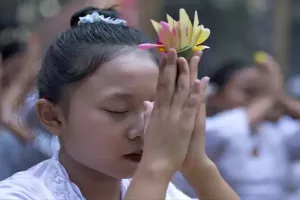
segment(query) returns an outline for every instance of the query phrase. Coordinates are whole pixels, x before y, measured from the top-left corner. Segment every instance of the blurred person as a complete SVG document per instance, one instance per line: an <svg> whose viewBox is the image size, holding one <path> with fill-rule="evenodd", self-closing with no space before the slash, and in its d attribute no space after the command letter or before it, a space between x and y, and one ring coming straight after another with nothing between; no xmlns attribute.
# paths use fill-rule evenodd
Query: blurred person
<svg viewBox="0 0 300 200"><path fill-rule="evenodd" d="M26 86L26 80L28 75L32 76L29 68L23 69L24 65L22 57L25 55L26 48L26 44L20 41L13 41L0 46L2 58L0 61L0 70L1 74L0 89L0 143L0 181L19 171L27 169L39 162L46 159L50 156L40 151L38 146L41 146L39 141L42 136L38 136L39 139L34 139L33 129L25 124L25 115L29 110L30 105L26 103L24 105L25 98L20 108L16 106L18 100L23 99L21 97ZM9 25L1 25L1 30L8 28ZM34 131L41 133L36 127Z"/></svg>
<svg viewBox="0 0 300 200"><path fill-rule="evenodd" d="M34 90L35 84L35 78L40 65L40 60L42 56L42 49L48 45L49 40L61 31L67 29L69 23L68 19L75 11L86 4L95 5L103 5L105 2L90 0L87 1L79 0L67 4L58 15L42 23L38 30L31 34L26 42L10 37L5 44L0 44L1 60L1 91L0 89L2 120L0 130L0 158L2 162L0 164L0 181L19 171L25 170L39 162L52 156L54 151L59 148L58 140L45 129L39 122L35 114L34 107L36 101L38 100L36 91ZM0 20L0 32L6 30L12 30L18 28L18 23ZM7 34L12 36L14 34Z"/></svg>
<svg viewBox="0 0 300 200"><path fill-rule="evenodd" d="M212 82L219 86L217 93L209 98L211 107L208 107L208 112L212 111L212 119L211 123L207 125L207 132L219 132L220 136L224 140L222 150L213 155L218 162L220 169L228 181L236 190L240 194L242 199L285 199L286 188L288 183L291 171L291 162L299 159L300 151L300 140L295 140L300 134L288 134L295 133L295 124L298 131L297 121L300 117L300 102L286 95L283 89L283 80L278 63L269 54L263 61L258 63L258 68L247 67L247 65L231 67L231 74L224 68L217 73L212 78ZM220 122L224 127L217 127L216 120L223 118L224 122ZM238 167L234 170L230 170L229 165ZM289 126L282 126L284 120ZM230 135L227 139L226 132ZM222 130L225 126L228 130ZM211 147L208 146L208 152ZM241 112L239 117L238 112Z"/></svg>
<svg viewBox="0 0 300 200"><path fill-rule="evenodd" d="M280 125L279 120L288 119L291 124L294 118L299 119L299 115L300 103L288 96L284 94L279 66L271 56L266 56L265 60L256 67L252 67L239 61L228 62L216 71L211 78L211 83L215 85L217 89L215 93L208 97L207 104L207 112L211 117L207 118L206 135L206 151L209 156L216 164L221 173L228 182L235 190L243 200L279 200L286 199L286 190L290 169L291 162L300 157L300 139L296 140L295 138L300 138L300 134L287 134L291 129ZM187 188L188 186L182 182L176 185L180 189L190 192ZM175 177L175 182L181 179L180 174ZM190 195L194 195L191 191Z"/></svg>
<svg viewBox="0 0 300 200"><path fill-rule="evenodd" d="M293 75L288 79L287 84L287 88L288 90L291 94L292 95L297 98L300 99L300 87L299 89L300 83L300 74L295 74L297 75Z"/></svg>
<svg viewBox="0 0 300 200"><path fill-rule="evenodd" d="M297 162L293 162L291 168L292 168L291 173L289 179L289 188L288 186L289 191L287 200L298 200L300 196L300 161L295 161ZM282 129L286 129L291 130L286 134L289 134L291 138L292 137L294 136L296 141L300 139L299 137L298 139L296 134L299 134L300 130L300 120L294 121L296 120L291 120L290 118L286 118L282 120L280 120L280 127L282 127ZM287 86L287 88L290 94L295 97L299 100L300 98L300 88L299 90L300 82L299 75L295 75L288 79Z"/></svg>

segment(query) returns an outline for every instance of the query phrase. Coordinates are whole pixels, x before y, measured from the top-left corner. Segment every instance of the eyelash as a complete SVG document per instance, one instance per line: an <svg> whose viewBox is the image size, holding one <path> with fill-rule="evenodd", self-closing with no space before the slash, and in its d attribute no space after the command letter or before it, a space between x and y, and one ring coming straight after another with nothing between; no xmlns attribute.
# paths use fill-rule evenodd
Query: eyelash
<svg viewBox="0 0 300 200"><path fill-rule="evenodd" d="M112 114L116 114L123 115L121 114L126 114L130 111L122 111L120 112L116 111L104 110L107 112Z"/></svg>

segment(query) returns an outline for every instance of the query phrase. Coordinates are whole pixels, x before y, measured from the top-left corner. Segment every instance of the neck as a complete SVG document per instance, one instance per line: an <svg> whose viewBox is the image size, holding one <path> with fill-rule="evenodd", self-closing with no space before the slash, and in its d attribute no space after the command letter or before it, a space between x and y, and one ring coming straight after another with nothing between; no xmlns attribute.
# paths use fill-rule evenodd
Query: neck
<svg viewBox="0 0 300 200"><path fill-rule="evenodd" d="M62 149L60 150L59 160L66 170L69 176L70 180L78 186L83 196L88 200L94 200L106 199L119 200L121 191L121 180L110 177L104 174L89 168L79 163L73 159Z"/></svg>

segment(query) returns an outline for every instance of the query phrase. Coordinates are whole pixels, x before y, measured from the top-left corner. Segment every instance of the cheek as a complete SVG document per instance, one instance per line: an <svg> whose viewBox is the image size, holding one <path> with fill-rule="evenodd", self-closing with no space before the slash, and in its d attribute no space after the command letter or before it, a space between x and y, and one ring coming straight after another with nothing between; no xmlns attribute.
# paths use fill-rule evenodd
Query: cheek
<svg viewBox="0 0 300 200"><path fill-rule="evenodd" d="M70 154L72 154L81 160L92 159L101 160L114 159L122 150L122 145L124 136L123 135L125 131L124 130L122 123L118 122L113 118L109 116L103 112L94 108L88 108L86 107L83 111L78 109L70 109L70 111L64 135L62 143L68 150Z"/></svg>

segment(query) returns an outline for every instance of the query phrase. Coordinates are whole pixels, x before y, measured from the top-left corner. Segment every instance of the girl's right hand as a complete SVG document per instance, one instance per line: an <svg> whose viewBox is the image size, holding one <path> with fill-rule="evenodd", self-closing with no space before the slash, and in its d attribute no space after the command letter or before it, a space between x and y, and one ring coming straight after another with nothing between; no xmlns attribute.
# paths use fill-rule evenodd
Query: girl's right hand
<svg viewBox="0 0 300 200"><path fill-rule="evenodd" d="M197 80L190 82L190 67L184 58L177 58L176 50L170 50L167 56L161 64L154 107L151 116L150 121L145 133L144 140L144 152L140 167L144 166L152 171L171 177L176 171L180 169L185 158L189 146L198 109L201 99L201 82Z"/></svg>

